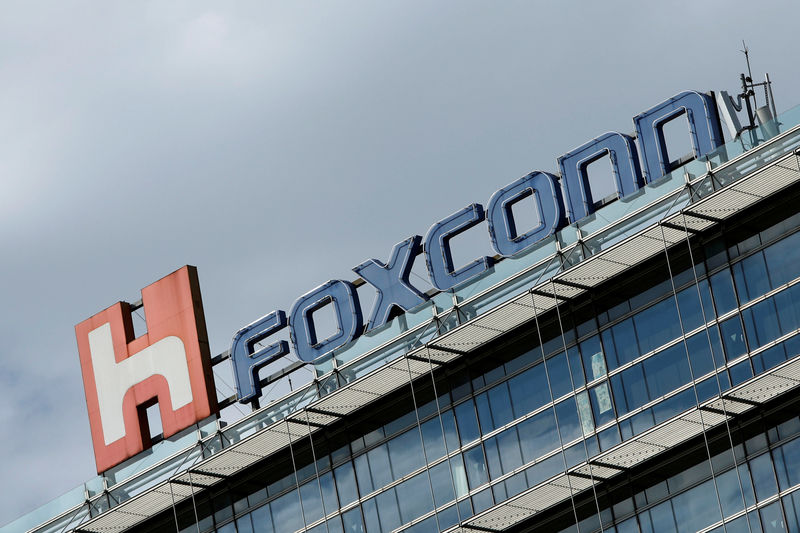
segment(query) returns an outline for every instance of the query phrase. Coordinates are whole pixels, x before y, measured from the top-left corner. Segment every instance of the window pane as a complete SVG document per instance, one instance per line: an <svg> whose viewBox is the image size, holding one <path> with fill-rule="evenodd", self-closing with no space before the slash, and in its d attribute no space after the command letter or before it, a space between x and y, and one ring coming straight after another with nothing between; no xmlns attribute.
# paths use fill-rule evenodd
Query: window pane
<svg viewBox="0 0 800 533"><path fill-rule="evenodd" d="M497 435L497 444L502 465L502 469L503 473L507 473L517 468L523 464L518 435L516 427L512 427Z"/></svg>
<svg viewBox="0 0 800 533"><path fill-rule="evenodd" d="M446 451L441 423L438 416L420 425L421 427L424 443L425 451L428 461L432 461L445 455ZM467 403L471 406L471 401Z"/></svg>
<svg viewBox="0 0 800 533"><path fill-rule="evenodd" d="M566 355L563 352L544 361L547 367L548 375L552 389L553 397L558 398L572 391L570 373L568 368Z"/></svg>
<svg viewBox="0 0 800 533"><path fill-rule="evenodd" d="M433 509L433 503L427 473L423 472L399 484L396 488L398 500L403 502L400 508L400 515L404 524L420 516Z"/></svg>
<svg viewBox="0 0 800 533"><path fill-rule="evenodd" d="M550 401L550 396L545 373L544 365L538 364L509 380L510 393L515 417L521 417ZM462 421L459 418L459 427ZM455 415L459 417L458 410Z"/></svg>
<svg viewBox="0 0 800 533"><path fill-rule="evenodd" d="M342 506L358 499L355 476L353 470L352 464L348 462L334 469L334 474L336 485L341 503ZM370 490L368 487L366 491Z"/></svg>
<svg viewBox="0 0 800 533"><path fill-rule="evenodd" d="M421 443L419 430L414 428L392 439L388 443L389 455L394 479L398 479L419 468L424 467L424 457Z"/></svg>
<svg viewBox="0 0 800 533"><path fill-rule="evenodd" d="M580 343L580 350L586 375L589 381L603 377L607 372L605 360L599 336L596 335Z"/></svg>
<svg viewBox="0 0 800 533"><path fill-rule="evenodd" d="M600 426L614 419L614 412L608 382L606 381L590 390L590 397L596 425Z"/></svg>
<svg viewBox="0 0 800 533"><path fill-rule="evenodd" d="M454 489L450 471L449 463L446 461L435 466L430 469L431 480L435 502L437 507L441 506L454 499Z"/></svg>
<svg viewBox="0 0 800 533"><path fill-rule="evenodd" d="M383 531L391 531L402 524L398 502L395 489L391 489L378 495L375 499L377 506L379 519Z"/></svg>
<svg viewBox="0 0 800 533"><path fill-rule="evenodd" d="M733 317L721 323L720 328L727 360L731 360L743 354L747 351L742 330L741 323L738 316Z"/></svg>
<svg viewBox="0 0 800 533"><path fill-rule="evenodd" d="M657 348L680 335L680 325L674 299L668 298L634 316L634 321L641 351L645 353Z"/></svg>
<svg viewBox="0 0 800 533"><path fill-rule="evenodd" d="M494 423L495 428L504 426L513 420L514 417L512 411L507 382L503 382L488 390L489 403Z"/></svg>
<svg viewBox="0 0 800 533"><path fill-rule="evenodd" d="M479 445L463 453L464 460L470 489L473 489L487 482L488 480L487 470L484 458L483 449L481 445Z"/></svg>
<svg viewBox="0 0 800 533"><path fill-rule="evenodd" d="M575 399L570 397L555 406L558 423L558 427L561 433L562 442L565 444L581 436L582 432Z"/></svg>
<svg viewBox="0 0 800 533"><path fill-rule="evenodd" d="M633 319L630 318L612 327L612 331L618 360L618 366L629 362L633 360L641 354L633 324Z"/></svg>
<svg viewBox="0 0 800 533"><path fill-rule="evenodd" d="M725 269L713 275L710 279L717 315L721 315L737 307L736 296L734 292L733 284L729 269Z"/></svg>
<svg viewBox="0 0 800 533"><path fill-rule="evenodd" d="M764 254L773 288L786 283L800 275L800 270L798 266L800 263L800 233L795 233L763 249Z"/></svg>
<svg viewBox="0 0 800 533"><path fill-rule="evenodd" d="M646 378L651 400L665 395L690 381L691 377L684 344L679 343L651 357L643 362L644 372Z"/></svg>
<svg viewBox="0 0 800 533"><path fill-rule="evenodd" d="M305 520L307 524L314 522L324 516L319 485L316 479L312 480L300 486L300 492Z"/></svg>
<svg viewBox="0 0 800 533"><path fill-rule="evenodd" d="M777 492L777 486L769 453L766 453L749 461L752 478L755 489L756 498L761 501Z"/></svg>
<svg viewBox="0 0 800 533"><path fill-rule="evenodd" d="M271 502L270 507L275 525L279 523L281 528L289 531L293 531L303 527L302 515L297 491L296 489L288 493Z"/></svg>
<svg viewBox="0 0 800 533"><path fill-rule="evenodd" d="M517 425L524 462L527 463L557 448L559 444L559 439L556 427L555 417L552 409L548 409Z"/></svg>
<svg viewBox="0 0 800 533"><path fill-rule="evenodd" d="M740 301L744 303L764 294L769 291L770 285L762 251L755 254L733 265L734 276Z"/></svg>

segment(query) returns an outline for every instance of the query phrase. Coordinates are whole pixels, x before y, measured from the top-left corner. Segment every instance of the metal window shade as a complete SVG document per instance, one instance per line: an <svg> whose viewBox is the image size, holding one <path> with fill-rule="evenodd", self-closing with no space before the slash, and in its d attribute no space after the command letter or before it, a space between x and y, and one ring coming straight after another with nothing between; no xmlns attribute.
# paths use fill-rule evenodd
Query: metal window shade
<svg viewBox="0 0 800 533"><path fill-rule="evenodd" d="M772 373L777 376L798 381L800 381L800 359L794 359L783 365L777 368Z"/></svg>
<svg viewBox="0 0 800 533"><path fill-rule="evenodd" d="M798 386L798 381L781 377L774 375L767 375L756 382L750 383L730 395L734 398L739 398L750 401L759 403L763 403L785 392Z"/></svg>
<svg viewBox="0 0 800 533"><path fill-rule="evenodd" d="M724 397L713 401L703 407L706 410L710 409L722 412L734 414L736 415L744 413L754 407L752 404L740 402L730 397Z"/></svg>
<svg viewBox="0 0 800 533"><path fill-rule="evenodd" d="M582 465L572 470L571 472L585 476L589 476L597 480L604 481L624 471L622 468L613 468L609 466L589 463L589 464Z"/></svg>

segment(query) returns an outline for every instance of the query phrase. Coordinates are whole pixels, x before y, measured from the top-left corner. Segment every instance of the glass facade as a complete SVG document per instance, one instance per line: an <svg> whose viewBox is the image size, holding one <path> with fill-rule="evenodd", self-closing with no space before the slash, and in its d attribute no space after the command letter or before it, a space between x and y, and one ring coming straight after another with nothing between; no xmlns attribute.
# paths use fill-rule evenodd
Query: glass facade
<svg viewBox="0 0 800 533"><path fill-rule="evenodd" d="M295 445L243 480L231 480L225 489L193 500L163 520L176 520L180 531L375 533L443 531L789 359L800 353L800 216L790 197L776 210L747 215L722 233L698 237L645 264L629 279L537 318L535 326L508 334L508 339L446 369L418 379L402 393L382 399L370 413ZM573 499L563 528L549 525L547 531L698 531L730 519L718 531L799 531L795 490L800 482L800 421L795 416L745 438L729 428L723 449L715 449L705 434L704 459L680 461L680 470L627 497L595 497L587 507ZM137 529L143 531L158 529L155 521Z"/></svg>

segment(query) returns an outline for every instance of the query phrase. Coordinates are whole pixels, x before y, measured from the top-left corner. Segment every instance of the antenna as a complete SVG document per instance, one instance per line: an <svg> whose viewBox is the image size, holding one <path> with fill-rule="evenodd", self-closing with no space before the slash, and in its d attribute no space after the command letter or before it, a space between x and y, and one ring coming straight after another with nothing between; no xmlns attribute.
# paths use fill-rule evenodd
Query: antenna
<svg viewBox="0 0 800 533"><path fill-rule="evenodd" d="M737 110L741 109L741 101L744 100L748 117L748 124L743 127L739 133L749 130L752 141L756 142L757 122L768 136L773 136L778 133L777 114L769 74L766 74L764 82L755 83L753 80L748 48L744 40L742 40L743 49L741 51L745 56L747 68L747 76L743 72L740 76L743 92L737 95L738 104L734 104L730 96L731 103ZM759 107L755 88L762 87L764 91L765 105Z"/></svg>

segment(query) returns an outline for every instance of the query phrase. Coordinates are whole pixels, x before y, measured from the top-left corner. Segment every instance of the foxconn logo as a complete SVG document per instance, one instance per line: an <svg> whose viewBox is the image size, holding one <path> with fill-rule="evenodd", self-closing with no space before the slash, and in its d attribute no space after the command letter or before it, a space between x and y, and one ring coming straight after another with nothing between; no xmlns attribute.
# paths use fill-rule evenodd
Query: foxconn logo
<svg viewBox="0 0 800 533"><path fill-rule="evenodd" d="M217 412L206 330L196 267L186 266L141 290L147 332L135 339L129 303L119 302L75 326L98 474L151 447L150 437L145 410L158 402L164 437L168 437Z"/></svg>

